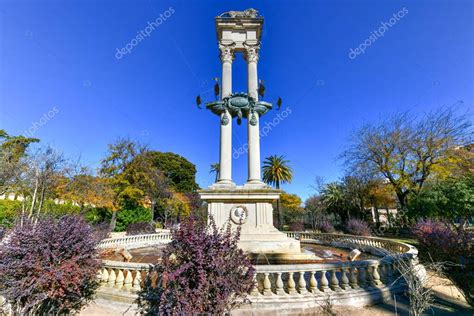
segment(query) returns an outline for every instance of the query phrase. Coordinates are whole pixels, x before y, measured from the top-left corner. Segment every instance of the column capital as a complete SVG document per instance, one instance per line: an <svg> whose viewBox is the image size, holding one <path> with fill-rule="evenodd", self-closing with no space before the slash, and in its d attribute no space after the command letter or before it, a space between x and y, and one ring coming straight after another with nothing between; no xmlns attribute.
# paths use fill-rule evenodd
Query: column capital
<svg viewBox="0 0 474 316"><path fill-rule="evenodd" d="M233 43L229 45L225 45L221 43L219 43L220 55L221 63L228 62L232 63L235 57L234 55L235 43Z"/></svg>
<svg viewBox="0 0 474 316"><path fill-rule="evenodd" d="M248 63L253 62L257 63L259 58L259 56L260 44L255 45L251 45L244 43L245 51L245 52L244 56Z"/></svg>

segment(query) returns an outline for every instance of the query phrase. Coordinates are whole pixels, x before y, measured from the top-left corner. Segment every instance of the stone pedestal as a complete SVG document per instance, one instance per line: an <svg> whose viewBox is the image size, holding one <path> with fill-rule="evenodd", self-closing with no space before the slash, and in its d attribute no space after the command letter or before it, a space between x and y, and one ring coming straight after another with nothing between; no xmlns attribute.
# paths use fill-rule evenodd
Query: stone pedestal
<svg viewBox="0 0 474 316"><path fill-rule="evenodd" d="M273 226L273 211L272 202L279 198L280 191L269 188L255 189L248 189L244 186L236 186L235 188L229 189L220 189L216 187L200 191L201 199L208 203L208 214L213 217L218 227L222 227L229 221L235 226L241 225L241 235L239 247L245 251L251 253L260 254L264 253L269 254L301 254L300 242L294 239L287 237L286 234L279 231Z"/></svg>

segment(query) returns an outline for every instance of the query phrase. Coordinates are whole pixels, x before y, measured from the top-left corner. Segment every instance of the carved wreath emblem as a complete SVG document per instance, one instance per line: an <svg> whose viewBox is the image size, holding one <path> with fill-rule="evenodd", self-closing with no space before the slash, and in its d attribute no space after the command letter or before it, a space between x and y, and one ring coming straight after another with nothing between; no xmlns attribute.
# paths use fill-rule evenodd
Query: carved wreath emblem
<svg viewBox="0 0 474 316"><path fill-rule="evenodd" d="M244 224L246 221L248 217L248 213L247 209L243 206L236 206L232 208L230 212L230 217L233 222L237 224Z"/></svg>

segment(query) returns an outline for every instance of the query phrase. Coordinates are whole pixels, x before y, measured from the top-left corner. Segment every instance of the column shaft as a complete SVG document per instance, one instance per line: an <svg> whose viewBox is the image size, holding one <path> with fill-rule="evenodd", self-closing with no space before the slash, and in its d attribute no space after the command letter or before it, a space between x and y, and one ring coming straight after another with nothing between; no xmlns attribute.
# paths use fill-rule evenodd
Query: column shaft
<svg viewBox="0 0 474 316"><path fill-rule="evenodd" d="M261 183L260 149L259 120L259 115L255 111L254 115L256 120L251 120L252 114L249 114L247 125L248 123L248 183ZM257 57L255 56L247 56L248 64L248 92L257 102L258 98L258 91ZM250 122L253 121L254 125Z"/></svg>
<svg viewBox="0 0 474 316"><path fill-rule="evenodd" d="M220 124L220 162L219 183L227 183L232 184L232 118L229 112L221 114L221 122L224 115L227 115L228 121L227 125ZM222 86L221 90L222 98L229 96L232 92L232 62L228 58L222 60Z"/></svg>

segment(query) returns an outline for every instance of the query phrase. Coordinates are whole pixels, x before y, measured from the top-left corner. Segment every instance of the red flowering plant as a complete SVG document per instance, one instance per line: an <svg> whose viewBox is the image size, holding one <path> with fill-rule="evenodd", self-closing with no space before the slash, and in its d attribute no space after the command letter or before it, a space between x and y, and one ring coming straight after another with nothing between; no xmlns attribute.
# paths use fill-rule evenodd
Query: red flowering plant
<svg viewBox="0 0 474 316"><path fill-rule="evenodd" d="M142 315L162 315L221 314L229 312L243 302L254 286L253 278L255 270L246 254L238 246L240 235L240 228L232 229L230 223L224 228L218 229L212 219L209 226L191 217L183 221L178 230L173 232L173 241L168 244L163 252L162 261L151 268L144 281L144 285L138 295L137 304Z"/></svg>
<svg viewBox="0 0 474 316"><path fill-rule="evenodd" d="M415 235L421 246L427 249L434 259L447 260L451 261L455 258L459 258L461 256L472 256L472 246L471 241L473 237L471 233L463 229L454 229L449 223L437 220L428 219L426 220L419 220L412 229L412 233Z"/></svg>
<svg viewBox="0 0 474 316"><path fill-rule="evenodd" d="M39 219L36 223L31 220L24 219L22 224L16 224L9 233L7 238L0 244L0 293L12 307L14 314L37 314L44 315L66 313L72 313L79 310L91 300L98 285L97 278L97 273L101 265L96 248L97 242L92 228L80 216L65 216L59 219L55 219L48 217Z"/></svg>

